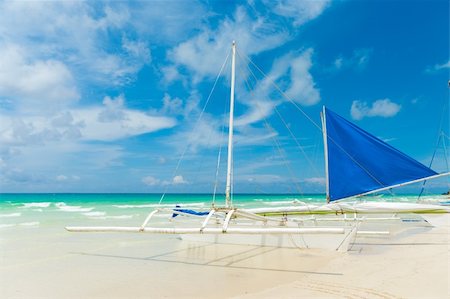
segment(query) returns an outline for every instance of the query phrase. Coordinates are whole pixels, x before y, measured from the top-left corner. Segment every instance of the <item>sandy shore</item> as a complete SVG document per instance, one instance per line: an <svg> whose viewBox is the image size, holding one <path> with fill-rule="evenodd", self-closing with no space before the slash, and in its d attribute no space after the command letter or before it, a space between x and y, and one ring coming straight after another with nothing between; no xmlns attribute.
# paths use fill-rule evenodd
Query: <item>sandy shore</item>
<svg viewBox="0 0 450 299"><path fill-rule="evenodd" d="M450 215L431 215L435 227L410 229L392 238L369 237L357 238L349 251L345 253L314 249L286 249L265 247L192 243L180 240L175 236L161 236L138 234L78 234L65 232L62 227L54 225L42 225L38 227L18 227L0 230L0 298L7 298L301 298L450 298Z"/></svg>

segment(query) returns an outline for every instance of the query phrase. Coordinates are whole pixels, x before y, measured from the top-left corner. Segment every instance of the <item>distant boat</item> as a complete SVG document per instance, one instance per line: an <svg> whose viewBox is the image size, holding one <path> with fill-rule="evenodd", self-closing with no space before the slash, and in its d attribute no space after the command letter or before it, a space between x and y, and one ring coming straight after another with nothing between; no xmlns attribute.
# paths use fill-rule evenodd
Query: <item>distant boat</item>
<svg viewBox="0 0 450 299"><path fill-rule="evenodd" d="M236 45L233 41L232 50L230 105L227 168L224 206L213 206L207 211L195 211L178 207L170 209L159 208L150 213L140 227L65 227L70 232L141 232L167 234L178 234L191 239L230 243L236 242L235 235L246 235L240 240L244 243L272 246L295 247L298 243L292 244L292 236L301 236L301 241L311 247L320 247L324 244L333 248L347 248L350 234L389 234L385 231L367 231L357 230L361 221L387 221L400 219L395 217L380 217L371 219L358 217L356 213L449 212L447 207L428 204L373 202L343 202L342 200L361 196L447 175L450 172L439 174L324 107L322 113L322 125L324 144L326 175L326 192L327 204L318 206L304 203L288 206L248 209L234 208L231 198L232 183L235 65ZM163 211L171 213L172 219L179 215L188 217L182 217L181 226L161 227L151 227L147 226L154 215ZM291 215L320 214L336 214L343 213L345 218L297 218ZM337 226L328 224L336 221L353 222L352 225ZM185 225L183 221L188 218L195 220ZM317 225L318 221L322 221L329 226ZM353 213L353 217L347 218L345 213ZM322 235L327 235L325 243Z"/></svg>

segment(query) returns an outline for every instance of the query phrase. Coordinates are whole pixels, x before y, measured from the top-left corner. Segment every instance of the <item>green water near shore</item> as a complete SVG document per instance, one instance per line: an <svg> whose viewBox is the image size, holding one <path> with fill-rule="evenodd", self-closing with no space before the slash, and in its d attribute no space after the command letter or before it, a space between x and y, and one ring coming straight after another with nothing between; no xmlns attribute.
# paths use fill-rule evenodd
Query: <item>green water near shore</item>
<svg viewBox="0 0 450 299"><path fill-rule="evenodd" d="M166 194L160 204L161 194L58 194L0 194L0 229L5 230L16 228L26 229L37 228L47 225L57 225L62 227L66 224L75 224L88 223L92 225L104 225L108 224L123 225L139 225L152 210L159 207L174 207L178 204L183 207L196 210L207 209L212 205L213 194ZM232 203L238 208L251 208L301 204L305 203L316 204L325 204L325 194L234 194ZM365 197L364 200L413 202L417 201L417 195L384 195L378 196ZM224 195L216 195L216 205L223 205ZM167 220L171 214L161 214L159 219ZM439 197L429 195L424 199Z"/></svg>

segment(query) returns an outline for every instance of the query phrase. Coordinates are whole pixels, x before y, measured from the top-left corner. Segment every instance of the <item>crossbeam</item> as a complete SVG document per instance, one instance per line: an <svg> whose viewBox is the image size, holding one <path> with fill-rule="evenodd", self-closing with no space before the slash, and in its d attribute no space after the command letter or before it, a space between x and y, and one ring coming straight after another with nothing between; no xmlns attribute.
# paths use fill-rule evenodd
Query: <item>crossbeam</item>
<svg viewBox="0 0 450 299"><path fill-rule="evenodd" d="M229 228L225 231L221 228L167 228L161 228L145 227L143 230L142 227L66 227L65 229L70 232L122 232L131 233L133 232L138 233L171 234L344 234L344 228L289 228L285 227L281 228Z"/></svg>

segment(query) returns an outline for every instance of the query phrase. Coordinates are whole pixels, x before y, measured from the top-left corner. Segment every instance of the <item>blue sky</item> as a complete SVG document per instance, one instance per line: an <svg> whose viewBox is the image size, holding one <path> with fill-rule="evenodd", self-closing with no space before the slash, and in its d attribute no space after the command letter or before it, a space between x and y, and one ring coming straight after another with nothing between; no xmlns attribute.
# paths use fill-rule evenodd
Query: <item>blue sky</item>
<svg viewBox="0 0 450 299"><path fill-rule="evenodd" d="M234 40L241 55L237 61L236 98L236 138L234 169L234 192L325 192L321 132L310 122L269 83L272 79L315 123L320 123L319 112L324 105L423 163L429 165L440 131L449 135L449 8L448 1L326 1L173 1L0 1L0 192L213 192L218 154L222 147L218 189L224 190L226 146L226 109L229 99L230 66L226 65L206 108L205 103ZM440 146L432 168L440 172L446 170L444 151ZM448 179L430 182L430 190L445 191L448 187ZM248 57L269 77L264 77L242 57Z"/></svg>

